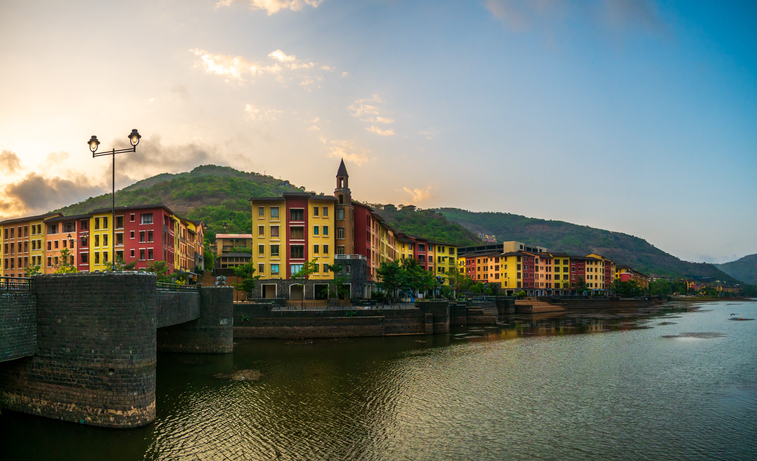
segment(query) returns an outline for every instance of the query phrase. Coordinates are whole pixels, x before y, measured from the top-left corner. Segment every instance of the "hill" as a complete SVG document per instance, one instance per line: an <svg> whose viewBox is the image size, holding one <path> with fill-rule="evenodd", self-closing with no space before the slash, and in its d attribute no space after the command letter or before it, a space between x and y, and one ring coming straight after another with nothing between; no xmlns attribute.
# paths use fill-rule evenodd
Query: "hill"
<svg viewBox="0 0 757 461"><path fill-rule="evenodd" d="M538 219L512 214L487 212L481 213L451 208L443 208L436 210L451 221L457 223L478 234L496 235L499 241L508 241L513 240L546 247L551 250L583 255L593 253L600 254L620 264L628 265L648 275L652 273L675 278L684 277L689 275L709 277L726 282L737 283L736 279L711 264L686 262L657 248L640 238L621 233L608 231L564 222Z"/></svg>
<svg viewBox="0 0 757 461"><path fill-rule="evenodd" d="M397 231L410 235L424 238L434 241L462 246L473 245L480 243L476 235L461 225L448 220L441 214L433 210L420 210L414 211L409 208L398 209L393 205L370 204L370 206Z"/></svg>
<svg viewBox="0 0 757 461"><path fill-rule="evenodd" d="M757 254L752 254L731 262L716 265L720 270L739 280L751 285L757 285Z"/></svg>
<svg viewBox="0 0 757 461"><path fill-rule="evenodd" d="M284 192L303 190L292 185L287 181L255 173L241 172L232 168L212 165L197 166L191 172L176 174L161 174L138 182L116 192L116 206L163 204L181 216L189 219L205 221L208 226L208 235L214 237L215 233L224 232L222 225L226 221L229 233L251 233L251 210L248 198L255 196L279 196ZM111 194L104 194L60 209L55 211L68 215L86 213L99 208L111 208Z"/></svg>

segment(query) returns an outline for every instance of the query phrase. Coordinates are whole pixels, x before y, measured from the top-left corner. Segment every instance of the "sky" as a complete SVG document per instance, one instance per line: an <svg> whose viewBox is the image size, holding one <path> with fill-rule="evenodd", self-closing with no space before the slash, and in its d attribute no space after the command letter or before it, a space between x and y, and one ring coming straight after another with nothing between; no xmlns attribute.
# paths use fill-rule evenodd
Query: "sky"
<svg viewBox="0 0 757 461"><path fill-rule="evenodd" d="M346 160L353 197L360 201L503 212L575 223L638 236L683 260L726 263L757 251L757 1L553 0L350 0L274 0L24 1L0 1L0 218L43 213L111 190L111 158L93 158L85 142L97 134L102 149L126 147L133 127L143 135L136 152L116 156L116 189L161 172L180 173L204 164L224 165L283 178L314 192L332 193L340 159Z"/></svg>

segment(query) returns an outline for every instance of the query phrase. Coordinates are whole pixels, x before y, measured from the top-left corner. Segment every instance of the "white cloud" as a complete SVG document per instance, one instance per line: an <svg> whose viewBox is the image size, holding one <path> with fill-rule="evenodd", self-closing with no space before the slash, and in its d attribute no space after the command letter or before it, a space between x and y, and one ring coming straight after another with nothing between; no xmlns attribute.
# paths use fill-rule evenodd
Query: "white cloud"
<svg viewBox="0 0 757 461"><path fill-rule="evenodd" d="M368 121L372 123L377 123L390 124L394 122L394 119L391 118L378 116L378 117L367 119L362 121Z"/></svg>
<svg viewBox="0 0 757 461"><path fill-rule="evenodd" d="M422 131L418 132L418 134L425 137L430 140L434 137L439 134L439 132L435 130L425 130L427 131Z"/></svg>
<svg viewBox="0 0 757 461"><path fill-rule="evenodd" d="M345 77L349 76L349 72L345 72L347 71L343 72L342 71L341 77Z"/></svg>
<svg viewBox="0 0 757 461"><path fill-rule="evenodd" d="M280 110L261 108L263 107L257 107L252 104L246 104L245 109L248 119L255 121L273 121L277 120L277 115L284 112Z"/></svg>
<svg viewBox="0 0 757 461"><path fill-rule="evenodd" d="M383 130L373 125L371 126L366 128L367 131L375 133L381 136L391 136L395 135L395 133L393 129Z"/></svg>
<svg viewBox="0 0 757 461"><path fill-rule="evenodd" d="M292 11L298 11L307 6L317 8L323 0L220 0L215 4L216 8L224 7L228 7L236 3L247 4L252 9L261 9L266 11L269 16L278 12L283 9L288 9Z"/></svg>
<svg viewBox="0 0 757 461"><path fill-rule="evenodd" d="M327 65L324 65L320 67L322 71L323 70L330 71L334 71L334 68Z"/></svg>
<svg viewBox="0 0 757 461"><path fill-rule="evenodd" d="M9 174L13 174L21 169L21 164L18 155L13 152L7 150L3 150L0 154L0 173L8 175Z"/></svg>
<svg viewBox="0 0 757 461"><path fill-rule="evenodd" d="M412 202L421 202L429 199L433 197L432 189L437 189L439 186L430 185L423 189L419 189L417 188L411 189L407 187L403 187L404 191L412 196Z"/></svg>
<svg viewBox="0 0 757 461"><path fill-rule="evenodd" d="M287 55L282 51L278 49L268 54L269 59L270 58L275 59L280 62L292 62L296 60L296 56L294 55Z"/></svg>
<svg viewBox="0 0 757 461"><path fill-rule="evenodd" d="M359 166L370 161L368 155L370 154L370 150L366 148L359 148L349 141L332 141L329 150L328 157L333 158L341 158L348 162L354 163Z"/></svg>
<svg viewBox="0 0 757 461"><path fill-rule="evenodd" d="M320 129L317 125L313 125L308 128L308 131L320 131Z"/></svg>

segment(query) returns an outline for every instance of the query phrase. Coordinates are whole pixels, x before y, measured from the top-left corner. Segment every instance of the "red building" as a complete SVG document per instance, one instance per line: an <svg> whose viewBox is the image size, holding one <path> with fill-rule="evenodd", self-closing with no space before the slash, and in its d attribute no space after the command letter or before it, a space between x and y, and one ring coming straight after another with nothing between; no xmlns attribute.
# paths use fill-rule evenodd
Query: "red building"
<svg viewBox="0 0 757 461"><path fill-rule="evenodd" d="M579 256L570 256L570 269L571 267L570 276L571 288L575 288L579 285L579 280L583 280L586 284L586 262L588 258Z"/></svg>

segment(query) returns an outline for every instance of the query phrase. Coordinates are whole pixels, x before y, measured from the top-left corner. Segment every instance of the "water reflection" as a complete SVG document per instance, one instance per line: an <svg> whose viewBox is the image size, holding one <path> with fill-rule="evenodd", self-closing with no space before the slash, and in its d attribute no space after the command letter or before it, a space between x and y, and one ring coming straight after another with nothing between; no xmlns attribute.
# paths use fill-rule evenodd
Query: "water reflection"
<svg viewBox="0 0 757 461"><path fill-rule="evenodd" d="M455 328L450 335L303 341L254 340L237 342L233 356L161 354L158 361L157 420L152 426L132 431L103 430L14 414L0 416L0 459L49 459L52 452L64 459L310 459L347 460L444 459L696 459L757 457L752 423L757 419L757 322L729 322L726 304L713 304L706 310L694 311L690 307L608 314L577 313L508 317L502 325ZM240 370L258 370L260 381L240 381L217 377ZM707 332L720 334L712 339L686 342L662 337ZM757 317L757 303L738 305L741 314Z"/></svg>

